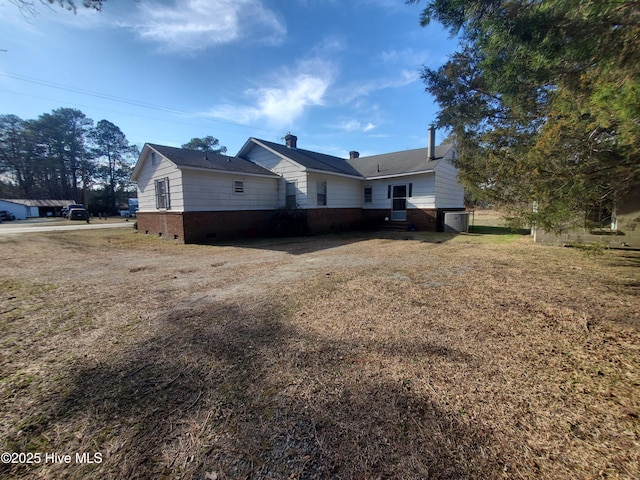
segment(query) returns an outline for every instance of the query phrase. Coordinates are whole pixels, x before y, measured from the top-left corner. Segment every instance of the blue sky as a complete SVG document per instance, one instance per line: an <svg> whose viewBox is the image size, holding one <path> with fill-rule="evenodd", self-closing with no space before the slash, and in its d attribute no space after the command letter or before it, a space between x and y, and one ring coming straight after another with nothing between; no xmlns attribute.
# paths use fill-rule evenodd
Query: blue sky
<svg viewBox="0 0 640 480"><path fill-rule="evenodd" d="M455 49L457 43L437 24L419 27L420 5L406 5L404 0L185 0L107 0L101 13L79 8L75 15L58 7L38 6L38 15L25 17L9 0L0 1L0 114L14 114L28 120L59 107L77 108L96 122L105 118L120 127L131 143L141 145L147 142L179 146L194 137L214 136L234 155L251 136L281 143L287 131L298 136L298 147L346 157L351 149L364 156L426 146L428 124L435 119L438 109L418 75L423 65L437 69ZM437 132L438 143L446 132Z"/></svg>

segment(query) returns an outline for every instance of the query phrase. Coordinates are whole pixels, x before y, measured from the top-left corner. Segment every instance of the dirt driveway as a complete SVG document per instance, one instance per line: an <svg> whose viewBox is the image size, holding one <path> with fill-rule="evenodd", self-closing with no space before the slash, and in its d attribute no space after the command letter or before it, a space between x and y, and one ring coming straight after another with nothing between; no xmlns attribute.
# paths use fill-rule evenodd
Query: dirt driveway
<svg viewBox="0 0 640 480"><path fill-rule="evenodd" d="M609 252L595 256L580 250L532 245L529 238L512 235L371 234L241 242L225 245L180 245L123 229L0 237L3 256L0 283L0 450L15 453L16 462L0 463L0 475L46 478L550 478L636 477L640 475L640 256L633 252ZM71 462L24 462L28 453L71 455Z"/></svg>

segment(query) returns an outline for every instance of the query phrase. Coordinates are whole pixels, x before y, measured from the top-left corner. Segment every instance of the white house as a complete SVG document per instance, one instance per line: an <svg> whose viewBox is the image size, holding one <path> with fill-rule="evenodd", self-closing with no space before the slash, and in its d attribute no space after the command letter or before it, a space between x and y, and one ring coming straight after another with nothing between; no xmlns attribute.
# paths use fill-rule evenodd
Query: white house
<svg viewBox="0 0 640 480"><path fill-rule="evenodd" d="M429 147L361 158L355 151L346 159L298 148L296 136L288 134L284 145L250 137L235 157L149 144L145 144L131 179L138 184L139 209L137 214L139 230L188 243L233 236L254 236L275 233L283 220L294 220L300 232L317 233L378 226L391 222L403 227L419 230L441 230L444 211L464 210L464 192L451 161L456 153L452 144L435 147L433 130Z"/></svg>

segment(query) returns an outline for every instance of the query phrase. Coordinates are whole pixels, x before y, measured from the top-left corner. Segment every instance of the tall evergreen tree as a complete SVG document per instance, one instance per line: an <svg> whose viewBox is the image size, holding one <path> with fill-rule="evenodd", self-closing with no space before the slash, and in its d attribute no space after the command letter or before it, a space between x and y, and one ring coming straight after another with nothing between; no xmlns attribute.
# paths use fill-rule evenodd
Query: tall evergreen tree
<svg viewBox="0 0 640 480"><path fill-rule="evenodd" d="M129 144L123 132L114 124L106 120L100 120L91 132L89 137L93 145L92 153L97 162L96 176L104 183L108 198L110 214L116 213L118 209L116 193L119 187L123 190L123 184L130 176L132 163L137 153L137 148Z"/></svg>
<svg viewBox="0 0 640 480"><path fill-rule="evenodd" d="M533 221L549 230L560 231L583 223L590 206L613 202L640 181L640 68L640 2L628 0L430 0L422 11L421 22L424 26L435 19L460 38L460 48L439 70L424 68L423 75L428 91L435 96L440 106L438 124L452 131L460 145L460 156L457 162L463 182L475 195L516 207L514 212L519 219ZM531 202L537 203L537 212L531 214Z"/></svg>
<svg viewBox="0 0 640 480"><path fill-rule="evenodd" d="M182 148L184 148L206 152L219 153L223 154L226 153L227 149L225 146L221 146L218 139L211 136L207 136L202 138L193 138L187 143L182 145Z"/></svg>
<svg viewBox="0 0 640 480"><path fill-rule="evenodd" d="M94 122L79 110L67 108L59 108L48 114L44 114L31 123L31 128L34 132L35 142L45 151L42 165L49 198L70 199L78 201L82 200L82 171L86 169L86 165L90 160L90 156L85 146L86 137Z"/></svg>

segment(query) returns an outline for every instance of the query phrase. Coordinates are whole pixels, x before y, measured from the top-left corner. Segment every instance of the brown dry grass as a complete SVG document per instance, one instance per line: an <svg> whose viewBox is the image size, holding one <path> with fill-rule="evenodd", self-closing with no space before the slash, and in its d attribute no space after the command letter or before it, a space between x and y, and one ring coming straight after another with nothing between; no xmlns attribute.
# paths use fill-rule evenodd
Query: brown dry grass
<svg viewBox="0 0 640 480"><path fill-rule="evenodd" d="M631 478L640 477L640 254L615 251L592 257L578 250L532 245L527 237L427 234L333 236L293 240L244 242L214 246L178 245L122 230L2 237L3 265L0 275L0 448L6 452L102 453L101 464L0 465L2 477L67 478Z"/></svg>

